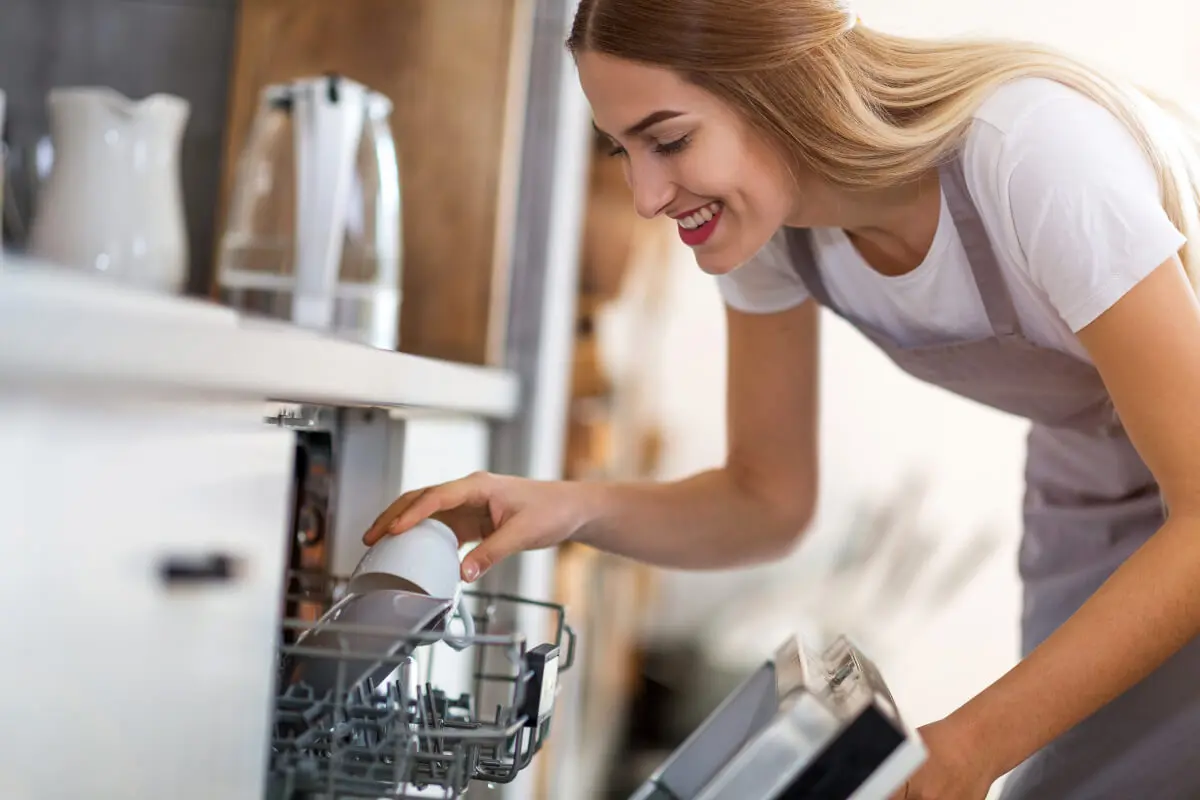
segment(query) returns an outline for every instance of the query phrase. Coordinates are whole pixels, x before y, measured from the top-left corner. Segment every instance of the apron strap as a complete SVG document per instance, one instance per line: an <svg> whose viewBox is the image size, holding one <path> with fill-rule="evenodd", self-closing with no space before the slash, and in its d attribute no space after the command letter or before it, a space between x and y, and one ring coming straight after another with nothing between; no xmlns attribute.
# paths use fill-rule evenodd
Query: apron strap
<svg viewBox="0 0 1200 800"><path fill-rule="evenodd" d="M810 295L816 300L818 304L838 313L832 302L823 278L818 268L815 251L812 245L812 238L809 229L786 227L785 234L788 252L793 269L800 278Z"/></svg>
<svg viewBox="0 0 1200 800"><path fill-rule="evenodd" d="M998 336L1011 335L1020 332L1019 319L1008 287L980 216L968 192L960 158L956 156L939 168L939 178L947 205L961 241L993 332ZM834 306L818 266L809 229L785 228L786 243L793 268L809 292L819 304L840 314L840 310Z"/></svg>
<svg viewBox="0 0 1200 800"><path fill-rule="evenodd" d="M969 195L960 157L956 156L939 167L939 179L951 215L963 246L992 329L999 336L1016 334L1021 329L1012 297L981 218Z"/></svg>

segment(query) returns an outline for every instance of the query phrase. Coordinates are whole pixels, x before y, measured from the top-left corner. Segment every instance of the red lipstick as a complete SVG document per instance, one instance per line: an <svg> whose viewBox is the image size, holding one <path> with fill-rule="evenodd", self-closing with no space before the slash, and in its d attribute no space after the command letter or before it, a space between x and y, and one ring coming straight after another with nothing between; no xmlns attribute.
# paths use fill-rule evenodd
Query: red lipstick
<svg viewBox="0 0 1200 800"><path fill-rule="evenodd" d="M685 228L681 225L677 225L679 235L684 244L690 247L697 247L703 245L714 233L723 212L723 204L713 214L712 219L695 228ZM690 216L705 208L709 208L710 204L673 216L677 221Z"/></svg>

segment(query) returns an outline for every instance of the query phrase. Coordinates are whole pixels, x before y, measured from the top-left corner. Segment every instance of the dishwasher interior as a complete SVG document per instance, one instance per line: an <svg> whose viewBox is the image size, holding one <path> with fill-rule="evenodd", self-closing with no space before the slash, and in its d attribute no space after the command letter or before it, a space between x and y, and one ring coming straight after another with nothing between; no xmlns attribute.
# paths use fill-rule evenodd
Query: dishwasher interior
<svg viewBox="0 0 1200 800"><path fill-rule="evenodd" d="M287 571L282 602L277 658L281 666L297 656L327 660L336 666L337 687L320 696L303 681L289 679L286 669L277 669L266 795L271 800L365 797L457 798L475 782L505 785L531 764L549 737L559 675L574 663L575 637L561 605L490 590L463 591L476 628L465 649L450 649L435 631L410 633L326 623L330 632L346 633L336 651L302 646L296 638L344 595L348 575L337 568L334 543L344 453L338 449L353 438L342 435L346 414L309 409L297 416L280 416L272 421L297 432ZM528 641L519 622L532 612L544 616L545 641ZM355 684L348 673L361 674L363 664L371 664L373 674L388 674L377 686L370 678ZM378 646L355 649L366 637Z"/></svg>

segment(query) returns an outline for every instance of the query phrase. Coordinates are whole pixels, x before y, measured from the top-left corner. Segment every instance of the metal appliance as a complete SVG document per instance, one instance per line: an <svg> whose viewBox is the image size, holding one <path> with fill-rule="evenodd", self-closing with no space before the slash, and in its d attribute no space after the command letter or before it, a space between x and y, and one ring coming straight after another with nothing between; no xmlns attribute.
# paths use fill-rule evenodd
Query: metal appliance
<svg viewBox="0 0 1200 800"><path fill-rule="evenodd" d="M300 326L391 351L398 346L402 261L401 193L396 150L389 122L392 105L388 98L352 80L334 74L267 87L261 94L260 104L238 166L227 225L220 242L217 275L221 301L243 312L290 321Z"/></svg>
<svg viewBox="0 0 1200 800"><path fill-rule="evenodd" d="M924 761L927 753L917 734L906 727L876 666L846 637L839 637L822 653L809 652L794 636L783 643L772 657L753 672L645 782L629 800L888 800Z"/></svg>

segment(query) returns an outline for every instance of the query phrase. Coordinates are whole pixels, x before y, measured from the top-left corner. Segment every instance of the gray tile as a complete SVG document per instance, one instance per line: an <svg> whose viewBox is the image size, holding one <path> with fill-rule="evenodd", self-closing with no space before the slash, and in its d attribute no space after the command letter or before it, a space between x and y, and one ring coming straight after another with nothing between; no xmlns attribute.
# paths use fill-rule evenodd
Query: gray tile
<svg viewBox="0 0 1200 800"><path fill-rule="evenodd" d="M192 128L205 135L223 131L236 16L228 9L143 4L125 1L118 5L114 15L121 23L124 41L138 43L137 58L125 58L118 81L121 90L134 96L142 96L156 92L168 92L184 97L192 104Z"/></svg>
<svg viewBox="0 0 1200 800"><path fill-rule="evenodd" d="M43 93L51 87L69 85L107 85L119 68L119 59L114 59L114 52L128 59L130 52L122 53L116 46L122 38L120 25L113 15L116 4L113 0L52 0L40 12L39 25L44 26L42 50L34 55L39 70L33 78Z"/></svg>
<svg viewBox="0 0 1200 800"><path fill-rule="evenodd" d="M44 125L44 113L42 109L48 65L57 46L55 38L55 26L63 0L0 0L0 88L6 92L9 128L17 121L28 120L35 127Z"/></svg>
<svg viewBox="0 0 1200 800"><path fill-rule="evenodd" d="M234 10L237 6L238 0L126 0L126 2L142 5L175 6L186 6Z"/></svg>
<svg viewBox="0 0 1200 800"><path fill-rule="evenodd" d="M194 135L185 139L182 150L181 166L184 201L188 227L190 259L188 292L200 295L207 294L212 276L216 211L221 175L222 137L219 132L214 134Z"/></svg>
<svg viewBox="0 0 1200 800"><path fill-rule="evenodd" d="M234 11L212 0L176 0L177 4L134 2L130 0L0 0L0 86L12 95L10 108L15 118L25 118L31 127L44 127L44 94L53 86L106 85L135 98L156 92L169 92L186 98L193 106L193 124L201 134L222 130L235 23Z"/></svg>

